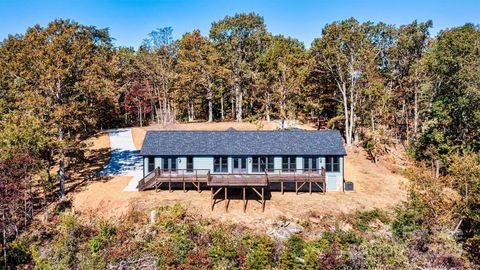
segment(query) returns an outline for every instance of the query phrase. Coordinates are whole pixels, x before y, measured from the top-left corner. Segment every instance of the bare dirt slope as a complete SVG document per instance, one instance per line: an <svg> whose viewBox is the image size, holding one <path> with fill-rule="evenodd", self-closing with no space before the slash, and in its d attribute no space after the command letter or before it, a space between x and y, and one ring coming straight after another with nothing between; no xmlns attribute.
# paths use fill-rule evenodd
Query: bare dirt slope
<svg viewBox="0 0 480 270"><path fill-rule="evenodd" d="M366 153L358 149L348 151L345 164L345 176L348 181L354 181L356 192L340 193L331 192L324 194L315 193L311 195L307 193L296 195L292 193L286 193L282 195L278 192L271 192L271 198L267 200L265 212L262 213L260 204L252 200L248 203L247 212L243 213L241 200L230 200L228 213L225 212L224 202L218 203L212 212L210 202L210 191L206 190L201 193L191 190L185 193L181 190L176 190L171 193L167 191L127 192L122 191L132 177L117 177L104 181L99 181L87 186L84 191L72 195L73 204L77 211L109 219L118 219L132 209L139 210L146 210L153 209L162 205L179 203L187 207L191 212L204 217L226 222L238 223L257 228L280 218L301 219L311 216L322 216L326 214L339 215L352 213L359 210L390 207L406 199L405 187L407 180L400 175L393 173L381 164L377 166L366 158ZM251 127L241 123L217 123L204 124L183 124L168 128L175 129L200 129L203 125L203 129L225 129L229 127L240 129ZM147 128L133 129L134 136L139 141Z"/></svg>

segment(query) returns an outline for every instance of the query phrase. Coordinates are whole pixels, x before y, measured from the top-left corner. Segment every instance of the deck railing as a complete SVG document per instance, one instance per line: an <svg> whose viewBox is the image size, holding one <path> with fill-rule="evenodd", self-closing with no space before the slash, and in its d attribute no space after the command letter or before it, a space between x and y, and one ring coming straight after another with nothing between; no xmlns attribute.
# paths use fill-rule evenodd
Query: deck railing
<svg viewBox="0 0 480 270"><path fill-rule="evenodd" d="M319 169L283 169L265 170L266 175L270 178L271 177L279 178L283 177L288 178L301 178L303 179L308 178L306 179L312 178L325 177L325 169L321 168Z"/></svg>
<svg viewBox="0 0 480 270"><path fill-rule="evenodd" d="M158 174L158 168L156 168L145 176L140 180L137 186L137 188L141 191L149 187L149 185L155 182L156 181L156 177Z"/></svg>
<svg viewBox="0 0 480 270"><path fill-rule="evenodd" d="M266 185L271 181L275 182L284 181L311 181L313 182L325 180L325 170L322 168L313 170L305 169L291 169L287 170L283 169L274 169L266 170L262 173L215 173L211 174L209 169L199 169L189 170L185 169L163 170L160 168L156 168L139 181L137 188L142 190L154 187L157 183L166 182L201 182L206 180L208 185L212 184L212 178L215 177L215 182L221 182L225 184L254 184L254 183ZM232 175L236 177L231 179L230 179ZM258 177L263 175L265 177Z"/></svg>

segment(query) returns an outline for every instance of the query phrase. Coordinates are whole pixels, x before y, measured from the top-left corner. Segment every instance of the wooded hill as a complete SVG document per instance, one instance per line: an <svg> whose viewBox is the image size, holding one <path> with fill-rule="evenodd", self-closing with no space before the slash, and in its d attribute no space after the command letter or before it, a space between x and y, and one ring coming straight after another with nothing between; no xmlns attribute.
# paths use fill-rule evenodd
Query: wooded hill
<svg viewBox="0 0 480 270"><path fill-rule="evenodd" d="M297 39L269 33L262 17L256 14L237 14L213 23L208 34L195 30L185 34L178 40L173 40L171 27L159 28L151 32L138 49L113 46L108 30L79 24L69 20L56 20L45 26L34 25L23 34L10 36L0 43L0 202L3 249L30 221L37 210L48 205L52 195L65 196L64 185L70 164L83 157L82 140L102 129L115 127L179 121L220 121L224 120L249 121L277 119L293 119L315 123L320 128L341 129L347 146L355 144L366 148L374 161L387 152L390 146L403 145L417 162L426 161L435 171L435 178L456 179L445 185L462 195L461 206L450 210L466 233L464 239L472 239L478 255L480 219L478 156L480 142L480 28L471 24L443 30L435 37L430 36L431 21L419 22L398 26L383 23L359 22L353 18L328 24L322 29L311 29L319 34L308 49ZM468 168L457 169L463 164L471 164Z"/></svg>

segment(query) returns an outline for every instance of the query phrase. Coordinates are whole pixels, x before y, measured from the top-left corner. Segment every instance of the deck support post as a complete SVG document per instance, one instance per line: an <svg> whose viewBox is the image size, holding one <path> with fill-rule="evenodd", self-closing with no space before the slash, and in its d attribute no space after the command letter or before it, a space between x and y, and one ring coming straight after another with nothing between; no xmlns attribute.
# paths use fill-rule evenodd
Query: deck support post
<svg viewBox="0 0 480 270"><path fill-rule="evenodd" d="M311 196L312 193L312 183L309 179L309 192Z"/></svg>
<svg viewBox="0 0 480 270"><path fill-rule="evenodd" d="M298 195L298 183L299 182L295 181L295 185L296 195Z"/></svg>
<svg viewBox="0 0 480 270"><path fill-rule="evenodd" d="M262 192L261 190L262 198L262 211L263 213L265 208L265 204L264 189L266 188L262 187Z"/></svg>
<svg viewBox="0 0 480 270"><path fill-rule="evenodd" d="M284 183L285 182L281 181L281 192L283 196L284 194Z"/></svg>
<svg viewBox="0 0 480 270"><path fill-rule="evenodd" d="M211 191L211 209L213 212L214 204L214 190L212 186Z"/></svg>
<svg viewBox="0 0 480 270"><path fill-rule="evenodd" d="M200 192L200 182L197 182L197 190L199 194Z"/></svg>
<svg viewBox="0 0 480 270"><path fill-rule="evenodd" d="M225 210L227 213L228 209L228 202L227 197L228 189L227 187L223 188L225 189Z"/></svg>
<svg viewBox="0 0 480 270"><path fill-rule="evenodd" d="M246 210L246 189L247 188L243 187L243 211L245 214Z"/></svg>
<svg viewBox="0 0 480 270"><path fill-rule="evenodd" d="M171 179L169 179L169 192L171 193L172 192L171 187Z"/></svg>

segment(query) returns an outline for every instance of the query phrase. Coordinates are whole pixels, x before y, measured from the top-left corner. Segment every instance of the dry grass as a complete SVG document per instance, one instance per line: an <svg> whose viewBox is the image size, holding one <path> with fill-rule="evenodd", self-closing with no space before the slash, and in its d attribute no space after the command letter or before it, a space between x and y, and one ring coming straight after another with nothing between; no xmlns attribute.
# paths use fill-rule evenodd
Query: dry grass
<svg viewBox="0 0 480 270"><path fill-rule="evenodd" d="M206 190L201 193L191 190L185 193L181 190L177 190L171 193L167 191L127 192L122 191L132 177L116 177L104 182L98 182L90 185L83 191L74 195L73 204L78 211L112 219L119 219L131 209L148 210L163 205L179 203L185 206L191 212L204 217L226 222L242 224L257 229L262 228L271 222L280 218L299 219L307 218L312 215L323 217L328 214L340 216L362 210L391 207L406 199L405 187L407 180L403 177L390 171L387 167L381 164L377 166L368 160L364 151L357 149L348 151L345 163L345 176L348 181L354 181L356 191L351 193L331 192L324 194L315 193L311 195L307 193L296 195L292 193L286 193L282 195L278 192L272 192L271 197L266 204L266 210L262 213L260 204L252 200L248 202L247 213L242 213L242 200L230 200L229 205L229 211L225 214L224 203L219 203L212 212L210 206L210 191ZM169 129L212 130L221 130L231 127L238 129L255 129L256 125L245 123L195 123L193 124L176 124L168 127ZM136 146L141 146L142 136L147 129L159 129L159 127L150 127L146 128L136 128L132 130Z"/></svg>

